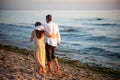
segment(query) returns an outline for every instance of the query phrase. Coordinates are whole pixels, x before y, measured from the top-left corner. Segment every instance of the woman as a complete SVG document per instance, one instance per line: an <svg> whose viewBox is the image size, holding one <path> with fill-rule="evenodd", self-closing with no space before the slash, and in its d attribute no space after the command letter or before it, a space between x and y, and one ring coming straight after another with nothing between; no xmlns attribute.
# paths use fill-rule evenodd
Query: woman
<svg viewBox="0 0 120 80"><path fill-rule="evenodd" d="M34 55L38 68L38 72L39 74L43 72L45 74L46 74L45 63L46 56L45 49L44 39L44 35L51 37L54 37L54 35L52 36L45 32L43 31L45 30L35 30L37 29L33 30L31 35L30 42L34 41ZM40 26L42 27L40 22L36 22L35 25L35 27Z"/></svg>

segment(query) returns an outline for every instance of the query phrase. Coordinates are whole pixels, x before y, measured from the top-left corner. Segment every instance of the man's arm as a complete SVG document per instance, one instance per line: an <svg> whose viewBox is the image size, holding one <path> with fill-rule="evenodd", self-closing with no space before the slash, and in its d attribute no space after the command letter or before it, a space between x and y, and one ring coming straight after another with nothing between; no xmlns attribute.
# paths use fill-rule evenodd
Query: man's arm
<svg viewBox="0 0 120 80"><path fill-rule="evenodd" d="M56 36L57 38L57 44L60 45L61 40L60 31L59 33L59 29L58 27L58 32Z"/></svg>
<svg viewBox="0 0 120 80"><path fill-rule="evenodd" d="M53 34L51 34L46 31L44 26L38 26L34 28L37 30L44 30L45 31L45 35L48 37L53 38L55 38L55 35Z"/></svg>
<svg viewBox="0 0 120 80"><path fill-rule="evenodd" d="M44 26L40 25L42 26L38 26L34 28L37 30L45 30Z"/></svg>

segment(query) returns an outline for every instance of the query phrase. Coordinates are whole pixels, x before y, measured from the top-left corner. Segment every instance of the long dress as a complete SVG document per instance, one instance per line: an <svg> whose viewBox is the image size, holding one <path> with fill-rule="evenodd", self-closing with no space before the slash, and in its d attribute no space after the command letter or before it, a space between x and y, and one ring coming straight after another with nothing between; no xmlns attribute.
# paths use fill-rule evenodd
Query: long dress
<svg viewBox="0 0 120 80"><path fill-rule="evenodd" d="M44 68L45 68L45 58L46 60L45 50L44 37L44 35L39 39L36 37L35 30L33 34L34 36L34 55L36 59L38 65Z"/></svg>

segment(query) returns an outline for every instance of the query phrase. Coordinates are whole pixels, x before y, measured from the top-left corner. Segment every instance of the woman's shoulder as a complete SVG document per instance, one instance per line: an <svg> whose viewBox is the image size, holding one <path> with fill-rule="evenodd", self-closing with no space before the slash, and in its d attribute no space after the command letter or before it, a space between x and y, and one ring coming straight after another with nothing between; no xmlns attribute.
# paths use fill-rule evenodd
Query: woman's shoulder
<svg viewBox="0 0 120 80"><path fill-rule="evenodd" d="M35 30L32 31L32 32L33 33Z"/></svg>
<svg viewBox="0 0 120 80"><path fill-rule="evenodd" d="M32 32L33 35L35 31L35 28Z"/></svg>

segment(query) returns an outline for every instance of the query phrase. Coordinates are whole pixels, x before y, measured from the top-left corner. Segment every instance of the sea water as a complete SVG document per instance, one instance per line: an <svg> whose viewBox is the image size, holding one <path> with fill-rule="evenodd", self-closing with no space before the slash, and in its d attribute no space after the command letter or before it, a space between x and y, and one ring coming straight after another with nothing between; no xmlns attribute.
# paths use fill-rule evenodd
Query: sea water
<svg viewBox="0 0 120 80"><path fill-rule="evenodd" d="M72 10L65 10L67 11L59 10L56 11L52 10L53 11L45 10L0 10L0 43L10 45L17 46L21 48L33 49L33 43L30 43L29 40L31 33L34 28L34 24L37 20L44 24L46 22L45 20L45 16L50 13L53 17L53 22L57 23L59 25L61 37L61 45L57 47L57 54L62 57L64 57L75 60L79 60L86 63L93 65L97 65L101 66L110 67L114 69L120 69L120 10Z"/></svg>

